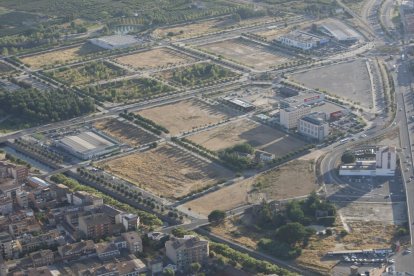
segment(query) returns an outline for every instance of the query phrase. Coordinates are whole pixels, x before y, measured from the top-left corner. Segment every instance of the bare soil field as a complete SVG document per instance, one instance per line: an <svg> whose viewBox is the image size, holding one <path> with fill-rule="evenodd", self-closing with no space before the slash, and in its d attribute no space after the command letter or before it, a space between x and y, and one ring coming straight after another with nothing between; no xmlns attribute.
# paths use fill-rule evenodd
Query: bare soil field
<svg viewBox="0 0 414 276"><path fill-rule="evenodd" d="M358 103L364 107L369 107L373 105L371 89L371 84L365 60L357 60L349 62L326 66L320 68L316 68L306 72L294 74L289 76L295 81L311 88L324 90L333 95Z"/></svg>
<svg viewBox="0 0 414 276"><path fill-rule="evenodd" d="M140 111L139 114L167 128L173 136L180 133L192 130L194 128L217 123L224 120L228 119L230 115L218 109L217 107L211 106L201 101L194 99L178 102Z"/></svg>
<svg viewBox="0 0 414 276"><path fill-rule="evenodd" d="M240 38L237 39L232 39L224 41L207 44L200 46L200 48L216 54L217 56L221 55L228 59L233 60L237 62L259 70L265 70L287 62L295 59L282 53L277 53L273 50L267 48L258 44L256 44Z"/></svg>
<svg viewBox="0 0 414 276"><path fill-rule="evenodd" d="M247 179L194 200L187 203L184 206L192 209L192 211L207 215L214 209L229 210L250 203L260 203L264 198L268 200L278 200L308 195L312 191L317 189L316 178L313 165L313 161L294 160L283 166L258 175L258 176Z"/></svg>
<svg viewBox="0 0 414 276"><path fill-rule="evenodd" d="M168 37L168 34L175 34L170 38L173 40L191 37L201 35L218 31L222 28L227 25L226 20L220 19L213 19L215 20L210 20L184 25L167 28L159 28L154 31L154 33L157 37L164 38Z"/></svg>
<svg viewBox="0 0 414 276"><path fill-rule="evenodd" d="M170 198L176 198L186 195L192 191L224 181L233 176L233 173L228 170L213 163L209 163L196 157L195 156L172 145L163 145L155 149L140 153L136 153L100 164L105 170L144 188L155 194L164 196Z"/></svg>
<svg viewBox="0 0 414 276"><path fill-rule="evenodd" d="M170 65L187 63L196 60L191 57L175 51L165 48L156 49L124 56L119 57L115 59L115 61L125 65L129 65L136 69L144 69L160 67Z"/></svg>
<svg viewBox="0 0 414 276"><path fill-rule="evenodd" d="M89 43L84 44L76 47L53 51L21 58L22 62L33 68L40 68L48 66L52 66L66 63L71 61L75 61L80 59L85 56L96 52L103 51L103 49L93 45Z"/></svg>
<svg viewBox="0 0 414 276"><path fill-rule="evenodd" d="M240 120L234 121L209 130L197 133L197 134L187 137L192 141L214 151L219 151L234 146L234 145L246 142L258 149L264 150L277 155L278 156L282 156L305 145L306 143L299 139L273 128L253 121L248 119L242 119Z"/></svg>
<svg viewBox="0 0 414 276"><path fill-rule="evenodd" d="M103 120L96 122L93 126L96 128L113 137L119 141L134 147L153 142L159 139L154 135L145 131L138 127L123 121L120 121L116 119L109 119L107 120Z"/></svg>

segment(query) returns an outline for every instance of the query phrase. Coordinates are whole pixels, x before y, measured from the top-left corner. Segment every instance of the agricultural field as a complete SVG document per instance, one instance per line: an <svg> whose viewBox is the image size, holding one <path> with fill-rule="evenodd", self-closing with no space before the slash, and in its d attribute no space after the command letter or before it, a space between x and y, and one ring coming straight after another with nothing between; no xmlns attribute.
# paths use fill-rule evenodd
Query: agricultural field
<svg viewBox="0 0 414 276"><path fill-rule="evenodd" d="M143 52L122 56L115 59L115 61L121 64L133 67L135 69L148 69L167 66L177 64L182 64L195 61L195 59L191 57L167 48L159 48Z"/></svg>
<svg viewBox="0 0 414 276"><path fill-rule="evenodd" d="M23 63L35 69L39 68L50 67L61 65L79 60L87 56L104 50L89 43L86 43L79 46L52 51L49 51L44 53L32 55L20 58Z"/></svg>
<svg viewBox="0 0 414 276"><path fill-rule="evenodd" d="M214 151L218 151L243 143L248 143L257 149L260 149L274 154L279 157L303 147L306 143L295 137L268 126L260 124L248 119L242 119L228 123L209 130L200 132L187 138L193 142L199 144L208 149Z"/></svg>
<svg viewBox="0 0 414 276"><path fill-rule="evenodd" d="M16 70L14 68L2 62L0 62L0 76L7 75L12 73Z"/></svg>
<svg viewBox="0 0 414 276"><path fill-rule="evenodd" d="M218 56L223 56L223 57L248 66L258 70L266 70L277 66L293 60L294 58L285 54L280 53L276 53L275 51L254 43L241 38L237 38L224 41L207 44L200 46L200 48L205 50Z"/></svg>
<svg viewBox="0 0 414 276"><path fill-rule="evenodd" d="M366 108L372 107L373 103L371 89L371 83L366 63L363 59L354 61L331 65L326 66L295 74L293 74L289 77L294 81L303 84L306 86L316 89L324 90L330 94L352 101Z"/></svg>
<svg viewBox="0 0 414 276"><path fill-rule="evenodd" d="M208 215L213 209L228 210L247 204L253 204L260 203L263 199L270 200L278 200L295 197L304 196L317 189L316 179L313 161L298 160L294 160L283 166L244 180L216 191L184 204L184 207L193 209L191 210L201 214Z"/></svg>
<svg viewBox="0 0 414 276"><path fill-rule="evenodd" d="M92 126L101 131L123 143L127 144L134 147L146 144L157 141L158 139L156 136L136 126L126 122L115 119L107 119L95 122Z"/></svg>
<svg viewBox="0 0 414 276"><path fill-rule="evenodd" d="M49 76L69 85L83 85L93 83L102 80L108 80L125 75L126 71L111 64L104 62L94 62L96 61L84 64L70 67L65 67L57 69L56 70L47 72Z"/></svg>
<svg viewBox="0 0 414 276"><path fill-rule="evenodd" d="M85 90L88 94L97 99L101 101L116 102L127 102L133 100L137 100L162 95L174 91L173 88L158 81L153 79L145 78L138 78L134 79L130 79L112 82L108 82L101 85L87 87Z"/></svg>
<svg viewBox="0 0 414 276"><path fill-rule="evenodd" d="M163 71L157 74L157 76L171 83L176 85L180 85L186 87L192 87L197 85L201 85L212 82L218 81L229 78L239 76L229 69L212 63L203 62L184 67Z"/></svg>
<svg viewBox="0 0 414 276"><path fill-rule="evenodd" d="M164 196L168 198L176 198L187 195L191 192L226 180L234 175L228 170L215 164L199 159L190 153L168 144L166 144L152 150L140 153L136 153L99 164L107 171L117 176L127 180L146 189L155 194Z"/></svg>
<svg viewBox="0 0 414 276"><path fill-rule="evenodd" d="M144 110L139 112L140 115L153 121L156 123L165 127L170 131L171 135L177 135L181 133L191 131L192 129L201 127L207 125L212 125L230 118L230 115L214 106L211 106L199 100L191 99Z"/></svg>

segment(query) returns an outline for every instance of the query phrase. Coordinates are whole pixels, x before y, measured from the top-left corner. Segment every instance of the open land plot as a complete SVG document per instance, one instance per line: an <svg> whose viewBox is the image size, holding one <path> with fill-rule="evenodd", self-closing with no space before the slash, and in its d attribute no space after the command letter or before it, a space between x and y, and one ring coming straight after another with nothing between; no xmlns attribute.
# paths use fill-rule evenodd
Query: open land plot
<svg viewBox="0 0 414 276"><path fill-rule="evenodd" d="M161 38L171 37L172 40L191 37L205 34L218 31L227 25L225 19L215 19L213 20L208 20L195 23L177 26L166 28L159 28L154 31L154 35L155 35Z"/></svg>
<svg viewBox="0 0 414 276"><path fill-rule="evenodd" d="M187 87L192 87L197 85L201 85L230 78L239 76L238 74L229 69L219 65L213 63L205 62L198 63L188 66L163 71L158 73L157 76L162 79L170 83Z"/></svg>
<svg viewBox="0 0 414 276"><path fill-rule="evenodd" d="M101 165L105 170L142 187L158 195L162 195L169 198L175 198L187 195L190 192L207 186L214 185L227 179L233 176L232 172L214 163L210 163L200 159L188 152L171 145L163 145L155 149L141 153L135 153L131 155L115 159L102 164Z"/></svg>
<svg viewBox="0 0 414 276"><path fill-rule="evenodd" d="M359 103L361 106L369 108L373 103L371 89L371 84L366 62L362 60L358 60L349 62L326 66L308 71L291 75L290 78L311 88L324 90L331 94Z"/></svg>
<svg viewBox="0 0 414 276"><path fill-rule="evenodd" d="M27 65L33 68L43 68L41 67L60 65L72 61L80 60L82 58L91 54L96 53L103 50L103 49L93 45L89 43L86 43L75 47L62 49L29 56L21 58L21 61Z"/></svg>
<svg viewBox="0 0 414 276"><path fill-rule="evenodd" d="M102 80L108 80L125 75L126 71L109 63L100 61L94 61L80 65L68 67L64 67L48 72L51 77L57 79L62 82L69 85L83 85L88 84Z"/></svg>
<svg viewBox="0 0 414 276"><path fill-rule="evenodd" d="M279 168L274 169L258 175L254 177L246 179L237 183L201 197L185 204L184 206L190 208L195 212L202 214L207 215L214 209L229 210L247 204L251 204L260 203L263 199L272 200L279 200L307 195L318 188L315 174L313 161L298 160L294 160Z"/></svg>
<svg viewBox="0 0 414 276"><path fill-rule="evenodd" d="M158 139L156 136L136 126L123 121L120 121L116 119L106 119L108 120L103 120L96 122L93 126L98 129L121 142L129 145L134 147L146 144L157 141Z"/></svg>
<svg viewBox="0 0 414 276"><path fill-rule="evenodd" d="M244 118L244 119L231 122L206 131L200 132L187 138L192 141L214 151L219 151L241 143L248 143L258 149L264 150L277 155L278 156L282 156L301 147L303 147L306 143L295 137L273 128Z"/></svg>
<svg viewBox="0 0 414 276"><path fill-rule="evenodd" d="M163 95L174 91L175 89L157 80L146 78L135 78L133 79L123 80L105 83L94 87L90 87L86 89L90 95L97 99L101 101L118 102L127 102L133 100L138 100Z"/></svg>
<svg viewBox="0 0 414 276"><path fill-rule="evenodd" d="M207 125L215 124L221 121L228 119L230 115L214 106L209 105L199 100L191 99L144 110L139 112L140 115L153 121L156 123L165 127L169 130L172 135L176 135L200 127Z"/></svg>
<svg viewBox="0 0 414 276"><path fill-rule="evenodd" d="M295 58L282 53L277 53L273 50L246 40L241 38L237 38L203 45L199 48L206 50L219 56L223 56L226 58L259 70L265 70L279 65L285 63L294 59Z"/></svg>
<svg viewBox="0 0 414 276"><path fill-rule="evenodd" d="M2 62L0 62L0 76L6 75L14 72L15 70L14 68Z"/></svg>
<svg viewBox="0 0 414 276"><path fill-rule="evenodd" d="M169 65L186 63L191 62L196 60L191 57L186 55L167 48L160 48L147 51L119 57L114 60L119 63L130 66L136 69L147 69L165 66Z"/></svg>

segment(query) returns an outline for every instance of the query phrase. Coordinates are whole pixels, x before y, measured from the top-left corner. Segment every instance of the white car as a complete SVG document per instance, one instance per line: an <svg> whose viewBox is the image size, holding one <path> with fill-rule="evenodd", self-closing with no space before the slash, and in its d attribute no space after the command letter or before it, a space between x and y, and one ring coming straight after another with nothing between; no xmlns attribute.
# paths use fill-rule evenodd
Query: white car
<svg viewBox="0 0 414 276"><path fill-rule="evenodd" d="M394 259L390 259L387 261L391 264L394 264L395 262L395 260Z"/></svg>

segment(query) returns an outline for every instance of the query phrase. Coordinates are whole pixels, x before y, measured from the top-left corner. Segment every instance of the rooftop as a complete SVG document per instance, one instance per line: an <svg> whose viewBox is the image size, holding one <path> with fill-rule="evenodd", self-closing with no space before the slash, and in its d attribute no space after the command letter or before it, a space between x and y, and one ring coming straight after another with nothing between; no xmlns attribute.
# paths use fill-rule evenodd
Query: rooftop
<svg viewBox="0 0 414 276"><path fill-rule="evenodd" d="M321 24L321 27L324 29L337 40L349 40L354 39L356 40L360 38L360 36L356 31L349 27L341 21L332 19L328 19Z"/></svg>
<svg viewBox="0 0 414 276"><path fill-rule="evenodd" d="M134 44L138 43L138 41L134 36L130 35L112 35L110 36L106 36L97 38L94 40L103 42L112 46L121 46L130 44Z"/></svg>
<svg viewBox="0 0 414 276"><path fill-rule="evenodd" d="M208 244L208 241L204 240L202 240L198 237L192 236L186 236L183 238L178 238L174 237L168 241L166 242L169 243L170 243L172 247L176 250L195 247Z"/></svg>
<svg viewBox="0 0 414 276"><path fill-rule="evenodd" d="M225 100L236 105L241 106L245 108L253 107L253 105L252 104L242 100L233 98L225 97L224 100Z"/></svg>
<svg viewBox="0 0 414 276"><path fill-rule="evenodd" d="M301 118L301 120L303 120L312 124L318 125L322 125L322 124L326 123L325 118L325 114L323 114L315 112L307 115Z"/></svg>
<svg viewBox="0 0 414 276"><path fill-rule="evenodd" d="M316 35L301 31L293 31L293 32L283 35L283 37L298 41L305 42L318 42L323 38L321 37Z"/></svg>
<svg viewBox="0 0 414 276"><path fill-rule="evenodd" d="M67 136L61 139L59 142L77 152L82 153L87 153L95 150L104 149L110 147L115 146L115 144L99 135L91 131L87 131L81 133L77 135Z"/></svg>
<svg viewBox="0 0 414 276"><path fill-rule="evenodd" d="M100 225L106 223L110 223L110 219L109 218L106 214L98 213L99 214L94 214L80 217L79 220L79 221L83 220L85 224L86 224L89 226L96 225Z"/></svg>

